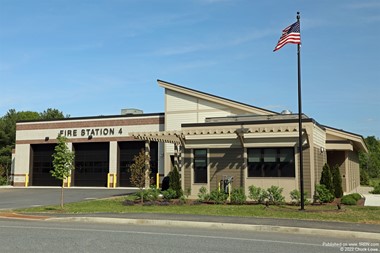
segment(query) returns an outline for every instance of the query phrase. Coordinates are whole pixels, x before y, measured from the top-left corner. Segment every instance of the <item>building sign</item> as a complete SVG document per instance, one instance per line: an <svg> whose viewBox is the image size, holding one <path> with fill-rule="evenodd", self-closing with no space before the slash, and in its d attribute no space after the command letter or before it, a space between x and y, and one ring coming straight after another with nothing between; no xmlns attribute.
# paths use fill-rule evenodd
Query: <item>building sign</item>
<svg viewBox="0 0 380 253"><path fill-rule="evenodd" d="M113 136L120 135L124 134L122 128L84 128L82 129L69 129L61 130L60 129L59 134L66 137L86 137L93 136L91 137L108 136Z"/></svg>

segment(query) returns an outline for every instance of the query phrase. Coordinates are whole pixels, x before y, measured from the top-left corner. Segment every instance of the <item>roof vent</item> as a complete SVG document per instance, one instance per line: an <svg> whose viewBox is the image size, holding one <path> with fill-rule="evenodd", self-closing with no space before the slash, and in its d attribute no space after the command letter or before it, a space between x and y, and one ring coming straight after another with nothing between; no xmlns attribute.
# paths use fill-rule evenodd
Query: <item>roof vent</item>
<svg viewBox="0 0 380 253"><path fill-rule="evenodd" d="M143 111L139 109L132 108L129 108L125 109L121 109L121 115L136 115L143 114Z"/></svg>
<svg viewBox="0 0 380 253"><path fill-rule="evenodd" d="M286 109L282 111L281 114L284 115L289 115L293 113L289 110Z"/></svg>

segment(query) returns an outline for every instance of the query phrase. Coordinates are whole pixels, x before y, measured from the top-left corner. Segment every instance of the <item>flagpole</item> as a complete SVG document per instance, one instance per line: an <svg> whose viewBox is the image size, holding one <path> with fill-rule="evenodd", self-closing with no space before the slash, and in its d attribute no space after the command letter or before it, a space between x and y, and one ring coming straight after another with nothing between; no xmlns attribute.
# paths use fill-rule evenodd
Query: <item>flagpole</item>
<svg viewBox="0 0 380 253"><path fill-rule="evenodd" d="M300 180L301 206L300 210L303 211L304 209L304 190L303 169L303 159L302 138L302 107L301 86L301 74L300 55L300 51L301 45L297 43L297 48L298 68L298 119L299 139L299 154L300 174L299 172ZM300 22L300 12L297 12L297 21Z"/></svg>

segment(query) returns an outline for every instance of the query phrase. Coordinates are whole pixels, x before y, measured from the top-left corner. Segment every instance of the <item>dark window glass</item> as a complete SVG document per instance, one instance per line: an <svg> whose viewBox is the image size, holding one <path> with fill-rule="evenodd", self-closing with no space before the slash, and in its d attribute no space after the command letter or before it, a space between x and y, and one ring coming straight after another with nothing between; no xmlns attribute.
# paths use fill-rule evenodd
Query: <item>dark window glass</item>
<svg viewBox="0 0 380 253"><path fill-rule="evenodd" d="M247 150L248 154L248 177L295 177L294 149L295 148L251 148Z"/></svg>
<svg viewBox="0 0 380 253"><path fill-rule="evenodd" d="M198 149L194 150L194 183L207 183L207 150L205 149Z"/></svg>

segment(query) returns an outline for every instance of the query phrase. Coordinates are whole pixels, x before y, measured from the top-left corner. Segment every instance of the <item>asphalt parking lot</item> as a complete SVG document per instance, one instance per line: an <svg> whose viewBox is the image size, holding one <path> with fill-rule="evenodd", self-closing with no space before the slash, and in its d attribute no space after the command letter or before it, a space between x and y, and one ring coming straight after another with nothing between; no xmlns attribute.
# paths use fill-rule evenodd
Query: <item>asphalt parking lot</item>
<svg viewBox="0 0 380 253"><path fill-rule="evenodd" d="M60 200L61 188L57 187L36 188L32 187L24 188L0 187L0 210L22 208L49 205L60 205ZM109 189L105 188L64 188L64 199L65 203L73 202L77 202L90 199L96 199L126 195L135 192L135 189L119 188L113 188Z"/></svg>

